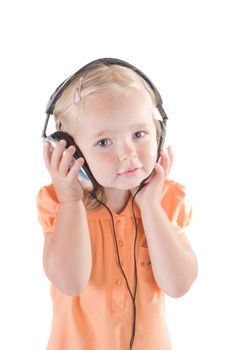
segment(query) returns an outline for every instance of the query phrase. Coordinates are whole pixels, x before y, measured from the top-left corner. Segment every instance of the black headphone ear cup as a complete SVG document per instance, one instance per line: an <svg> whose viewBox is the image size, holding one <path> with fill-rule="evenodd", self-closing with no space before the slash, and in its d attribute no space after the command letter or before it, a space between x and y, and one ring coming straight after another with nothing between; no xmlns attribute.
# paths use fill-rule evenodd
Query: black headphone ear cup
<svg viewBox="0 0 229 350"><path fill-rule="evenodd" d="M157 140L158 146L157 159L157 163L160 157L160 151L163 147L165 139L166 133L166 126L164 122L160 120L158 120L159 125L161 130L157 131Z"/></svg>
<svg viewBox="0 0 229 350"><path fill-rule="evenodd" d="M53 140L57 143L61 140L64 139L66 142L66 148L67 148L72 145L76 146L74 139L67 133L62 131L57 131L53 133L49 136L46 138Z"/></svg>
<svg viewBox="0 0 229 350"><path fill-rule="evenodd" d="M76 147L76 151L73 155L74 158L77 159L81 157L84 159L84 163L82 167L86 173L92 183L95 191L100 186L96 180L91 172L87 162L83 154L80 149L75 142L73 137L69 134L66 132L61 131L57 131L46 138L53 140L57 143L62 139L64 139L66 142L66 149L70 146L72 145Z"/></svg>

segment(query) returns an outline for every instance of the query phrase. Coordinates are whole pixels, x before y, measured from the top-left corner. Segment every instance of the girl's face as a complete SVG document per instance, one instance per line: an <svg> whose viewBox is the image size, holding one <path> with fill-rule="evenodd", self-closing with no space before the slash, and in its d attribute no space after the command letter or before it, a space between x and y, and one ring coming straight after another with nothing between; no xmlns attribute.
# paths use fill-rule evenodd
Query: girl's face
<svg viewBox="0 0 229 350"><path fill-rule="evenodd" d="M74 138L88 163L90 169L98 183L106 188L113 188L127 190L134 188L139 185L141 181L151 173L155 165L157 154L157 150L156 131L153 120L153 107L152 102L147 92L132 89L129 95L125 95L118 92L104 92L91 95L81 102L80 111ZM136 169L134 172L125 172Z"/></svg>

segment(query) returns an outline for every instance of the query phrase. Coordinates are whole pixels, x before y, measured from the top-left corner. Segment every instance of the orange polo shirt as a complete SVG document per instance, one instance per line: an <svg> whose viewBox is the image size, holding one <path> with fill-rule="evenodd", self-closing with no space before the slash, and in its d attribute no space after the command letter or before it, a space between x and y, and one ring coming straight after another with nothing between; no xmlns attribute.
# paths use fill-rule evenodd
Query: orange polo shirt
<svg viewBox="0 0 229 350"><path fill-rule="evenodd" d="M63 294L55 285L51 283L51 294L53 305L53 320L47 350L128 350L132 333L133 311L133 304L127 288L125 280L117 263L112 226L112 222L110 214L106 208L102 207L97 213L86 209L90 233L92 254L92 272L87 286L80 296L68 296ZM139 208L134 202L134 207L138 228L136 247L137 279L136 308L136 329L133 350L170 350L171 346L165 317L164 300L164 295L158 286L154 278ZM123 211L118 214L112 211L115 227L121 264L128 280L133 295L134 289L134 258L133 254L134 246L135 226L132 211L132 195ZM166 180L161 204L178 234L183 233L191 218L191 208L186 199L185 189L182 185L170 180ZM58 201L52 184L41 188L37 196L37 204L40 222L44 232L54 232L55 220L58 208Z"/></svg>

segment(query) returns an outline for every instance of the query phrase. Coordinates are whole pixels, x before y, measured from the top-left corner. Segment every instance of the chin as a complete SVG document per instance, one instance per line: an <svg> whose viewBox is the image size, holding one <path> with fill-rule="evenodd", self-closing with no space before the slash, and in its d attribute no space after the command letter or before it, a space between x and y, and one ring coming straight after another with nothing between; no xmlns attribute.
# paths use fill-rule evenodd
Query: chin
<svg viewBox="0 0 229 350"><path fill-rule="evenodd" d="M144 178L140 179L142 180L133 181L129 181L131 182L125 184L121 184L116 187L117 188L124 190L130 190L135 188L138 187Z"/></svg>

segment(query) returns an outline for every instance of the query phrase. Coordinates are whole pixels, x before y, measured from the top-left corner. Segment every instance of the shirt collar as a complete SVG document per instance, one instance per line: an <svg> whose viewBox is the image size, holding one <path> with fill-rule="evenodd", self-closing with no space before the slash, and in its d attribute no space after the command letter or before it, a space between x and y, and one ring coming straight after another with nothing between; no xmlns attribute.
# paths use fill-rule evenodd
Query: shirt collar
<svg viewBox="0 0 229 350"><path fill-rule="evenodd" d="M112 214L114 219L128 218L133 217L132 204L132 200L133 196L131 194L123 210L119 213L114 212L114 211L109 208ZM86 210L88 219L111 219L111 217L110 213L106 207L102 206L97 210ZM135 199L133 203L133 204L135 216L137 218L141 218L141 213L139 208L135 202Z"/></svg>

